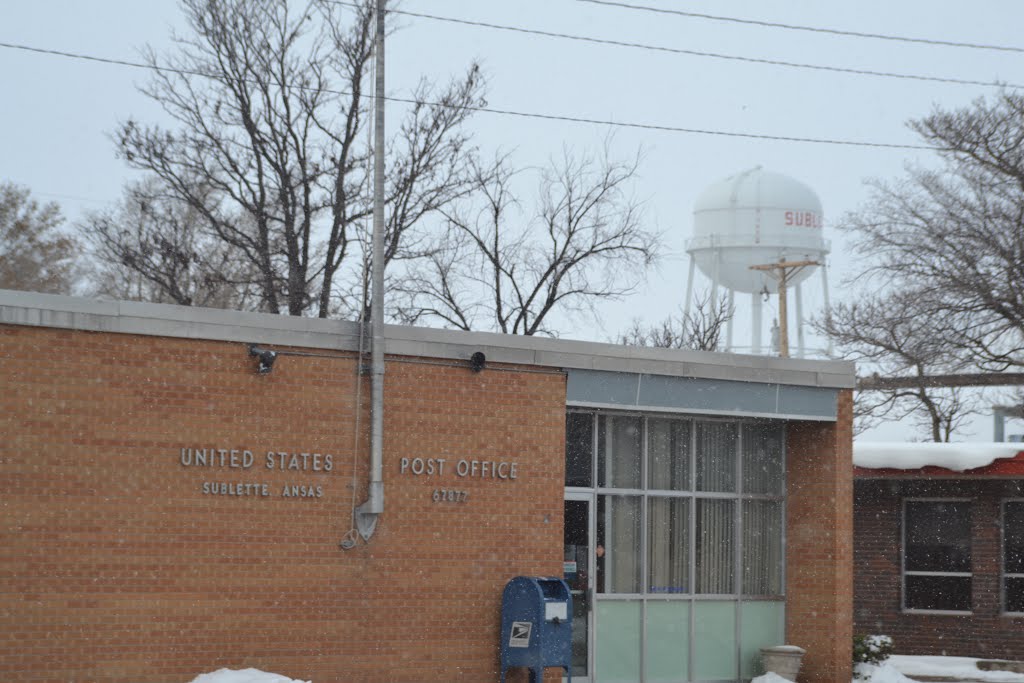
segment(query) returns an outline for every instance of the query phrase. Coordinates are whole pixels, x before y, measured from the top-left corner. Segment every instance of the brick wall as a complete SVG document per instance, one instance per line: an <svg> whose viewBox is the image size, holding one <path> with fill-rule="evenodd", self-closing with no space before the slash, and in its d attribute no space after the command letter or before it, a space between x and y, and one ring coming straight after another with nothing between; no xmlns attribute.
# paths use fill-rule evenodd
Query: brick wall
<svg viewBox="0 0 1024 683"><path fill-rule="evenodd" d="M1000 501L1004 498L1024 496L1024 482L1018 480L980 479L942 480L860 479L855 484L855 630L859 633L886 634L894 639L896 652L904 654L965 656L1024 660L1024 617L1008 617L1001 614L1001 594ZM972 615L968 616L904 613L901 609L901 546L902 500L908 497L939 497L968 498L971 502Z"/></svg>
<svg viewBox="0 0 1024 683"><path fill-rule="evenodd" d="M837 423L791 422L788 428L787 461L787 594L786 625L787 643L807 649L799 680L810 682L846 682L851 679L852 557L852 397L849 391L840 392Z"/></svg>
<svg viewBox="0 0 1024 683"><path fill-rule="evenodd" d="M344 353L316 352L319 357L281 356L270 375L258 376L243 344L7 326L0 328L0 511L0 677L7 681L187 681L204 670L255 667L313 681L496 681L500 596L505 580L519 574L558 574L561 569L565 384L561 374L490 368L476 375L465 368L395 359L388 363L384 458L386 510L371 541L344 552L338 544L350 526L353 463L357 470L357 502L364 498L367 453L364 438L356 449L355 361ZM252 467L211 466L183 466L180 448L236 449L240 465L252 450ZM267 469L266 451L333 455L330 471ZM458 460L517 461L517 480L459 477L453 471ZM444 477L399 472L402 457L445 458ZM250 484L247 495L203 494L204 484ZM465 503L433 502L433 490L443 488L467 491ZM321 497L282 497L285 486L320 487ZM362 412L360 432L370 423Z"/></svg>

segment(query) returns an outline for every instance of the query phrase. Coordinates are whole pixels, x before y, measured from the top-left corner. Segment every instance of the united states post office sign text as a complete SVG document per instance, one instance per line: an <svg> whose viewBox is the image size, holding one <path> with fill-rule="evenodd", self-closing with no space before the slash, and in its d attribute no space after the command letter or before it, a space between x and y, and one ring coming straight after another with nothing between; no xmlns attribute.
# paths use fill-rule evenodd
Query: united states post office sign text
<svg viewBox="0 0 1024 683"><path fill-rule="evenodd" d="M323 495L323 485L314 480L307 480L274 484L264 482L244 481L228 475L233 472L284 472L305 475L329 474L334 468L334 455L311 452L290 452L271 450L230 449L213 447L205 448L181 447L179 457L180 464L187 468L201 468L219 472L218 477L201 481L200 490L205 495L259 498L320 499Z"/></svg>
<svg viewBox="0 0 1024 683"><path fill-rule="evenodd" d="M485 479L509 481L517 480L519 473L518 462L471 459L452 460L445 458L402 457L399 461L399 474L417 477L462 480L481 480ZM467 503L471 493L460 485L456 488L442 487L434 488L430 498L436 503Z"/></svg>

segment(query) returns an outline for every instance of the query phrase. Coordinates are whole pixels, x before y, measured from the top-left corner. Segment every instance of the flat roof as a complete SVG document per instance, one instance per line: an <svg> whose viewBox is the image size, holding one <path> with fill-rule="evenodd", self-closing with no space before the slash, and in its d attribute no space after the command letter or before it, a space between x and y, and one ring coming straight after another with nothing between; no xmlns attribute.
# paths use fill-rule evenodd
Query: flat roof
<svg viewBox="0 0 1024 683"><path fill-rule="evenodd" d="M385 325L385 354L467 360L476 350L485 353L489 361L566 369L589 370L840 389L853 389L856 380L853 362L794 359L752 355L625 346L607 343L394 325ZM359 326L356 322L161 304L103 300L0 289L0 324L288 346L313 349L358 350Z"/></svg>

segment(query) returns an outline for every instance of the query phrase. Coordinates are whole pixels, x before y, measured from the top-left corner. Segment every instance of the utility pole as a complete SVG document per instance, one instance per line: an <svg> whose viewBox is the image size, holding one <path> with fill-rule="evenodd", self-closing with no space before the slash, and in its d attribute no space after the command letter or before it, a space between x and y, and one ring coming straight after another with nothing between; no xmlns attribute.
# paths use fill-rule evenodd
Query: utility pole
<svg viewBox="0 0 1024 683"><path fill-rule="evenodd" d="M778 281L779 311L779 356L785 358L789 358L788 331L787 282L806 267L819 266L820 262L808 260L788 262L782 257L778 263L774 263L750 266L750 270L756 270L765 272Z"/></svg>

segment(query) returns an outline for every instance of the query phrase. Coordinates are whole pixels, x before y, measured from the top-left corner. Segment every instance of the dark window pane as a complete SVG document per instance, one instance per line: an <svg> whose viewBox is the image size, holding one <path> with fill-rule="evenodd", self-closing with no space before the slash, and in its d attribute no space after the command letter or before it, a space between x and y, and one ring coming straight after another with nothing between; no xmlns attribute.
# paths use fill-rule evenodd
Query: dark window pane
<svg viewBox="0 0 1024 683"><path fill-rule="evenodd" d="M782 590L783 542L783 507L781 502L764 500L744 500L742 504L742 593L748 595L780 595Z"/></svg>
<svg viewBox="0 0 1024 683"><path fill-rule="evenodd" d="M594 415L585 413L569 413L566 417L566 463L565 486L592 487L593 449L593 427Z"/></svg>
<svg viewBox="0 0 1024 683"><path fill-rule="evenodd" d="M907 609L964 611L971 611L971 577L927 576L906 575L905 580L905 605Z"/></svg>
<svg viewBox="0 0 1024 683"><path fill-rule="evenodd" d="M970 505L966 502L907 501L906 506L905 555L905 571L971 572L970 515Z"/></svg>
<svg viewBox="0 0 1024 683"><path fill-rule="evenodd" d="M744 424L742 447L742 474L743 493L777 494L783 494L783 428L780 424L770 423Z"/></svg>
<svg viewBox="0 0 1024 683"><path fill-rule="evenodd" d="M735 476L737 459L736 447L737 441L737 424L720 422L700 422L696 427L697 489L701 491L732 492L736 490Z"/></svg>
<svg viewBox="0 0 1024 683"><path fill-rule="evenodd" d="M1014 577L1009 577L1005 579L1005 612L1013 612L1024 613L1024 578Z"/></svg>
<svg viewBox="0 0 1024 683"><path fill-rule="evenodd" d="M641 496L630 496L599 495L598 500L597 535L595 553L596 559L597 587L598 593L639 593L641 589Z"/></svg>
<svg viewBox="0 0 1024 683"><path fill-rule="evenodd" d="M690 591L688 578L689 562L689 498L669 498L649 497L648 502L648 593L685 593Z"/></svg>
<svg viewBox="0 0 1024 683"><path fill-rule="evenodd" d="M641 488L642 418L625 416L600 416L598 423L598 478L600 487L625 488Z"/></svg>
<svg viewBox="0 0 1024 683"><path fill-rule="evenodd" d="M697 499L696 504L697 515L696 522L696 592L704 594L734 594L735 506L734 500L708 499Z"/></svg>
<svg viewBox="0 0 1024 683"><path fill-rule="evenodd" d="M1007 502L1005 506L1003 535L1004 533L1005 573L1024 573L1024 502Z"/></svg>
<svg viewBox="0 0 1024 683"><path fill-rule="evenodd" d="M689 486L690 460L690 423L685 421L653 418L648 421L649 488L664 490L687 490Z"/></svg>

